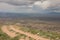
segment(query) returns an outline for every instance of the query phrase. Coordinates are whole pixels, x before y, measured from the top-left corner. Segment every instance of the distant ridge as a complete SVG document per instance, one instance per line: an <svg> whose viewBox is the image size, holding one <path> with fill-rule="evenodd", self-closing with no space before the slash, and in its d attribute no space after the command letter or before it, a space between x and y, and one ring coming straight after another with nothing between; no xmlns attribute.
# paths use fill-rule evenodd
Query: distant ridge
<svg viewBox="0 0 60 40"><path fill-rule="evenodd" d="M8 13L0 12L0 18L18 18L29 19L40 20L53 21L60 21L60 13L50 12L52 13L42 13L44 14L37 13L33 14L32 12L31 14L25 13Z"/></svg>

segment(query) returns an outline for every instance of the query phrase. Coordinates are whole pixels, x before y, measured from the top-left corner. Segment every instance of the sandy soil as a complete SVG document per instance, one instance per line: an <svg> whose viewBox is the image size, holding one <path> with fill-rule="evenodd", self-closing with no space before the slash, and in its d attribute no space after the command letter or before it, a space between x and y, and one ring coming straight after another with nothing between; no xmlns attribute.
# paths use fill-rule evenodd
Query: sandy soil
<svg viewBox="0 0 60 40"><path fill-rule="evenodd" d="M26 32L25 32L21 30L15 29L12 25L8 26L13 30L20 33L21 34L27 35L27 36L37 40L48 40L50 39L46 39L36 35Z"/></svg>
<svg viewBox="0 0 60 40"><path fill-rule="evenodd" d="M11 25L9 26L8 27L16 32L18 32L18 33L26 35L28 37L30 37L36 40L48 40L50 39L43 38L39 36L26 32L25 32L21 30L19 30L13 27L15 26ZM9 35L11 37L15 37L16 35L17 34L13 33L8 30L7 26L3 26L1 29L2 29L2 31ZM23 40L25 39L21 39L19 40ZM27 37L26 40L28 39L29 40Z"/></svg>
<svg viewBox="0 0 60 40"><path fill-rule="evenodd" d="M18 36L14 33L9 31L9 28L6 26L4 26L0 29L9 36L13 38L13 37Z"/></svg>
<svg viewBox="0 0 60 40"><path fill-rule="evenodd" d="M18 39L21 40L26 40L22 38L23 39Z"/></svg>
<svg viewBox="0 0 60 40"><path fill-rule="evenodd" d="M29 40L29 37L24 38L26 39L22 38L18 40Z"/></svg>

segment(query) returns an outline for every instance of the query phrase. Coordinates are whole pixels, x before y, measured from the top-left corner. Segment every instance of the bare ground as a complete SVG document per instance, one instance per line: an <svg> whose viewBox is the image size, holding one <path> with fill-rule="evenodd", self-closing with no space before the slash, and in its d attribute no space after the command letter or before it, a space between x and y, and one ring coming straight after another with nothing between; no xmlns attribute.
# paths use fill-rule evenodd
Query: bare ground
<svg viewBox="0 0 60 40"><path fill-rule="evenodd" d="M21 33L19 34L23 34L36 40L48 40L50 39L43 38L37 35L32 34L27 32L25 32L21 30L19 30L13 27L15 26L12 25L8 26L8 27L16 32ZM9 32L7 26L4 26L0 29L2 29L2 31L9 35L11 37L15 37L17 35L15 33L11 33L10 30ZM19 40L23 40L25 39L21 39Z"/></svg>
<svg viewBox="0 0 60 40"><path fill-rule="evenodd" d="M9 31L9 28L6 26L4 26L0 29L9 36L13 38L13 37L18 36L14 33Z"/></svg>

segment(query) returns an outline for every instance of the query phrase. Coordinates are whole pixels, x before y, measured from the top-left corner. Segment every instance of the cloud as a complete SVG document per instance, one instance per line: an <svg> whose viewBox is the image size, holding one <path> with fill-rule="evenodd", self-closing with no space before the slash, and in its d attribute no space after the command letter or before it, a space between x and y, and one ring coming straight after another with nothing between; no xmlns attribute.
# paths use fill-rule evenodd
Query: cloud
<svg viewBox="0 0 60 40"><path fill-rule="evenodd" d="M15 6L7 4L8 3L0 3L0 10L11 10L15 9Z"/></svg>
<svg viewBox="0 0 60 40"><path fill-rule="evenodd" d="M27 6L21 5L23 6L18 6L12 5L2 2L0 4L0 13L1 11L4 12L15 12L20 13L18 12L23 13L36 13L32 10L31 6L32 7L31 5Z"/></svg>
<svg viewBox="0 0 60 40"><path fill-rule="evenodd" d="M31 0L0 0L0 10L4 10L7 11L5 10L9 11L20 12L34 12L31 7L32 7L32 2L35 2Z"/></svg>
<svg viewBox="0 0 60 40"><path fill-rule="evenodd" d="M40 7L43 9L48 9L46 8L50 7L50 2L49 1L45 1L41 2L42 1L38 1L33 4Z"/></svg>
<svg viewBox="0 0 60 40"><path fill-rule="evenodd" d="M35 12L33 13L38 12L45 12L43 13L48 12L59 12L60 10L60 0L0 0L0 10L10 10L11 12L11 10L19 12Z"/></svg>
<svg viewBox="0 0 60 40"><path fill-rule="evenodd" d="M29 5L30 3L30 5L34 3L35 1L39 1L37 0L0 0L0 2L4 2L12 5L18 5L16 6L25 5Z"/></svg>
<svg viewBox="0 0 60 40"><path fill-rule="evenodd" d="M33 4L33 10L37 11L41 13L45 13L46 11L46 13L51 11L49 9L49 8L51 4L50 1L46 0L48 1L38 1Z"/></svg>
<svg viewBox="0 0 60 40"><path fill-rule="evenodd" d="M36 1L33 5L33 10L35 10L39 12L43 12L41 13L45 12L43 13L48 12L56 12L60 11L60 1L58 0L45 0L43 1Z"/></svg>

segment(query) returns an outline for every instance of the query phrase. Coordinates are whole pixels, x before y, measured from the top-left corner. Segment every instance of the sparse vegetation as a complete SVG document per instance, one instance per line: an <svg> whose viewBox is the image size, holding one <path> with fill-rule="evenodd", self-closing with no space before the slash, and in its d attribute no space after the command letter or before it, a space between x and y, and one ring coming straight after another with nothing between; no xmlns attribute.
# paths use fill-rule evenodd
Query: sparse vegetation
<svg viewBox="0 0 60 40"><path fill-rule="evenodd" d="M59 40L60 38L60 34L56 32L44 31L32 28L25 27L21 27L20 30L22 30L26 32L29 32L33 34L37 34L38 36L42 36L42 37L51 39L52 40Z"/></svg>
<svg viewBox="0 0 60 40"><path fill-rule="evenodd" d="M0 28L0 40L11 40L11 38L1 30L1 26Z"/></svg>
<svg viewBox="0 0 60 40"><path fill-rule="evenodd" d="M16 25L16 23L20 23L18 24L20 25L17 24L17 28L18 26L20 31L21 30L22 30L26 32L31 32L29 33L35 34L42 37L47 38L51 40L60 40L60 31L59 33L60 29L60 24L59 26L60 23L53 23L55 22L51 23L47 22L42 22L34 20L30 20L29 18L29 20L25 20L21 21L23 19L16 19L18 20L15 19L14 21L10 20L9 22L9 20L3 21L1 19L2 23L0 23L0 25L12 25ZM27 36L23 34L20 34L17 32L15 33L19 35L13 38L11 38L5 33L1 30L1 26L0 27L0 40L19 40L21 37L26 38ZM35 40L32 38L30 38L30 40ZM15 31L11 30L9 30L13 32ZM21 27L21 25L22 25L22 26Z"/></svg>

